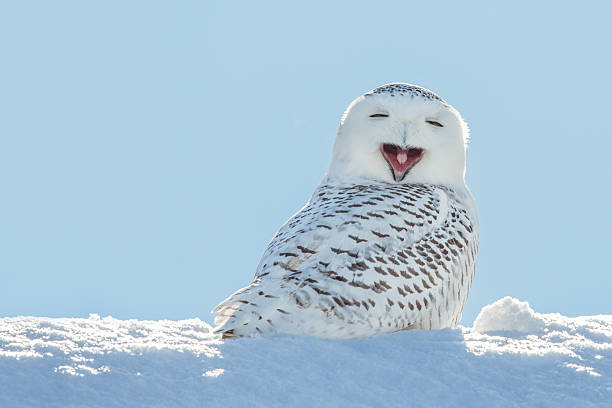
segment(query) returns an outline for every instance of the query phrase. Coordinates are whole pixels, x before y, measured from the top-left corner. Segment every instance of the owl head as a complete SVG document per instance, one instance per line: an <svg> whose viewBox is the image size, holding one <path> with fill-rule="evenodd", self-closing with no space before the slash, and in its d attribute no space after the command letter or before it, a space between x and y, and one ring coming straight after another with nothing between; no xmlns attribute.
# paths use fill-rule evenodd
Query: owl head
<svg viewBox="0 0 612 408"><path fill-rule="evenodd" d="M451 186L464 184L465 170L465 153L469 132L467 126L457 111L438 96L425 88L403 83L391 83L377 88L355 99L344 113L336 138L327 177L342 182L361 183L370 181L392 183L422 183Z"/></svg>

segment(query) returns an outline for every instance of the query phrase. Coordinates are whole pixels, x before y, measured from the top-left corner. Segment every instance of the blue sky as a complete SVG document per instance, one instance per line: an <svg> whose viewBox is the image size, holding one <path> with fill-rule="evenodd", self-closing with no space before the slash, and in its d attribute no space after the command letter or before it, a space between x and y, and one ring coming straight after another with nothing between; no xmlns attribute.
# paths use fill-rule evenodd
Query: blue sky
<svg viewBox="0 0 612 408"><path fill-rule="evenodd" d="M233 291L249 283L264 248L279 226L303 205L326 170L335 133L343 111L354 98L379 85L392 81L411 82L432 89L460 111L471 128L467 177L480 209L481 241L477 274L462 322L470 325L481 307L507 294L529 302L538 311L574 315L612 313L610 253L612 249L610 103L612 62L609 50L609 5L589 1L570 6L554 2L471 3L385 2L310 2L306 4L234 2L73 2L5 2L0 5L0 249L0 315L85 316L89 313L144 319L199 317L210 322L209 310Z"/></svg>

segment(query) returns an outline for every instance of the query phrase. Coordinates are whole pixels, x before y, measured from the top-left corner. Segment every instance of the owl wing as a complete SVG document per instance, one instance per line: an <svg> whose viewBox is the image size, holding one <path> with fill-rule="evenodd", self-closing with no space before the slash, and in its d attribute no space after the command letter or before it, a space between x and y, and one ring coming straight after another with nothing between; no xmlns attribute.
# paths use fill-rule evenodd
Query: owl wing
<svg viewBox="0 0 612 408"><path fill-rule="evenodd" d="M377 330L396 330L418 326L422 309L433 308L445 290L455 290L448 283L470 273L471 265L458 266L458 259L469 244L469 229L474 230L468 217L452 205L454 201L444 189L420 185L330 187L323 185L314 193L309 203L281 227L266 249L252 283L231 296L215 308L217 329L228 337L254 333L303 333L323 336L358 337L361 329L371 334ZM459 234L454 230L464 222L464 231Z"/></svg>

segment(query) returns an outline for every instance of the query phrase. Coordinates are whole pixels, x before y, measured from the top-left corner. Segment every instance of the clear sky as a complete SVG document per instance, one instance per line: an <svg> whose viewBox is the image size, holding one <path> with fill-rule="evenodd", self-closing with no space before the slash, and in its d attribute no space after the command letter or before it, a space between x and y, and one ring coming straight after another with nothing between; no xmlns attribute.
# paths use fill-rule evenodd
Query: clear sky
<svg viewBox="0 0 612 408"><path fill-rule="evenodd" d="M459 110L471 127L467 179L479 206L481 233L478 270L462 322L470 325L481 307L507 294L529 302L537 311L575 315L612 313L612 281L611 104L610 7L604 2L505 2L303 2L127 2L0 2L0 316L28 315L77 317L95 313L121 318L172 319L195 317L211 322L210 309L229 294L250 282L263 250L279 226L303 205L325 172L340 117L351 100L374 87L392 81L410 82L432 89Z"/></svg>

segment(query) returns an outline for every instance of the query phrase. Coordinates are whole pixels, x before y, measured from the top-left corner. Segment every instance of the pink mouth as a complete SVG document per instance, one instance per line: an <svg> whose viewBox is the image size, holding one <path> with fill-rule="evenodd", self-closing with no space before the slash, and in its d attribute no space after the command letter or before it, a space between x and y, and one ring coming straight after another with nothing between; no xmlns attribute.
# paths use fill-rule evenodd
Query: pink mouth
<svg viewBox="0 0 612 408"><path fill-rule="evenodd" d="M424 154L424 149L416 148L403 149L396 145L392 144L381 144L381 151L391 168L393 173L394 180L398 182L402 180L411 168L415 166L420 161Z"/></svg>

